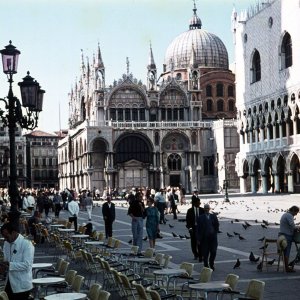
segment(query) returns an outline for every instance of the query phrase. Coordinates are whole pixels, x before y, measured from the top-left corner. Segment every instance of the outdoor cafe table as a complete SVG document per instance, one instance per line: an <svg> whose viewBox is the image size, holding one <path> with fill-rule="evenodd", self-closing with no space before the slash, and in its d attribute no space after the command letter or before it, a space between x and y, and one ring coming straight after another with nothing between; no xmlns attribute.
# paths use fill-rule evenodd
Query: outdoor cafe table
<svg viewBox="0 0 300 300"><path fill-rule="evenodd" d="M78 293L74 292L72 293L59 293L51 295L44 297L45 300L77 300L86 299L87 297L87 295L83 293Z"/></svg>
<svg viewBox="0 0 300 300"><path fill-rule="evenodd" d="M69 228L58 228L58 231L63 234L68 235L73 232L75 232L75 229Z"/></svg>
<svg viewBox="0 0 300 300"><path fill-rule="evenodd" d="M36 278L36 273L38 269L41 269L53 267L53 264L51 263L33 263L32 267L33 273L33 277Z"/></svg>
<svg viewBox="0 0 300 300"><path fill-rule="evenodd" d="M185 269L169 268L163 268L165 269L161 269L153 271L153 273L155 277L155 282L157 282L157 276L159 276L166 277L167 283L167 291L169 291L169 285L171 277L186 274L186 270Z"/></svg>
<svg viewBox="0 0 300 300"><path fill-rule="evenodd" d="M60 224L50 224L51 229L55 230L59 230L58 229L63 227L66 225Z"/></svg>
<svg viewBox="0 0 300 300"><path fill-rule="evenodd" d="M221 291L227 288L229 288L229 284L225 283L223 282L225 281L210 281L212 282L201 283L197 283L189 284L189 289L194 290L197 292L196 300L199 297L198 292L201 292L201 290L204 294L204 299L207 299L207 293L210 292L214 291L216 292ZM218 299L218 293L216 296L216 299Z"/></svg>
<svg viewBox="0 0 300 300"><path fill-rule="evenodd" d="M85 239L89 238L90 236L86 234L75 234L70 237L73 239L77 239L80 243L81 244L82 244L82 240Z"/></svg>
<svg viewBox="0 0 300 300"><path fill-rule="evenodd" d="M65 278L61 277L44 277L40 278L37 278L32 280L33 285L35 286L37 290L35 290L35 298L38 296L40 298L39 296L40 292L40 288L43 287L45 288L48 285L64 282L65 280Z"/></svg>
<svg viewBox="0 0 300 300"><path fill-rule="evenodd" d="M132 263L133 265L133 270L136 272L141 272L142 263L143 264L151 262L155 262L155 260L152 256L152 258L146 257L131 257L127 259L128 264L129 263ZM139 268L138 266L139 264Z"/></svg>

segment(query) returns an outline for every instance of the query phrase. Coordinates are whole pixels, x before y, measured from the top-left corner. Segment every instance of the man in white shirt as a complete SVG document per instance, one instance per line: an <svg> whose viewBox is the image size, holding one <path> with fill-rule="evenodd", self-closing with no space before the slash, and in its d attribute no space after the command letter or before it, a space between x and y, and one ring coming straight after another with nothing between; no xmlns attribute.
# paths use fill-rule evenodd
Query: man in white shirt
<svg viewBox="0 0 300 300"><path fill-rule="evenodd" d="M69 214L69 222L74 222L74 228L76 232L77 230L77 219L79 212L79 206L77 202L76 202L72 196L69 196L68 210Z"/></svg>
<svg viewBox="0 0 300 300"><path fill-rule="evenodd" d="M4 261L0 263L0 271L3 275L7 270L7 276L6 281L5 292L7 293L10 300L21 300L28 299L30 292L33 288L32 281L32 267L34 256L34 248L31 241L25 239L16 229L12 223L7 223L1 226L1 233L5 240L3 248Z"/></svg>

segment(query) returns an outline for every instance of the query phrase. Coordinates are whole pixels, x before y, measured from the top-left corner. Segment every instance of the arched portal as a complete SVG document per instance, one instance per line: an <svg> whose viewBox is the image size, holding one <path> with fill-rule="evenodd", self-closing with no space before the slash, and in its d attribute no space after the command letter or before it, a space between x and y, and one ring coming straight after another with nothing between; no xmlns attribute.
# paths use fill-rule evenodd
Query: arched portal
<svg viewBox="0 0 300 300"><path fill-rule="evenodd" d="M96 139L91 143L90 152L90 167L91 165L93 172L92 170L90 181L91 179L91 186L96 188L102 191L105 189L106 185L105 179L104 168L105 168L107 163L106 162L108 147L106 141L105 141L101 139Z"/></svg>
<svg viewBox="0 0 300 300"><path fill-rule="evenodd" d="M292 176L293 192L299 193L300 191L300 164L299 157L294 153L290 162L290 166L291 174L288 174ZM290 189L289 190L290 192Z"/></svg>
<svg viewBox="0 0 300 300"><path fill-rule="evenodd" d="M279 180L279 191L277 190L274 191L276 192L287 192L287 178L285 173L286 165L284 158L280 155L277 162L277 173Z"/></svg>
<svg viewBox="0 0 300 300"><path fill-rule="evenodd" d="M149 170L151 165L153 165L153 157L152 159L153 148L151 143L148 138L143 135L139 134L125 134L119 138L116 142L114 147L115 157L114 164L114 168L118 170L115 180L115 185L122 189L130 189L133 187L149 186L153 186L153 182L151 182L150 177Z"/></svg>
<svg viewBox="0 0 300 300"><path fill-rule="evenodd" d="M261 168L259 159L257 158L256 157L253 163L253 174L250 175L254 178L251 179L253 180L251 184L252 188L252 192L256 192L262 189L262 185Z"/></svg>

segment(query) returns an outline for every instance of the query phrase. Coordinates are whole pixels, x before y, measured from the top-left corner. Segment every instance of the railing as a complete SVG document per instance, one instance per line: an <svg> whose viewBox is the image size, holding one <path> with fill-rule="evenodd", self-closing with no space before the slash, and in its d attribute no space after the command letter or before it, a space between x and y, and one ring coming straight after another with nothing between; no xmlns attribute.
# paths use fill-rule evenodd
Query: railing
<svg viewBox="0 0 300 300"><path fill-rule="evenodd" d="M210 121L163 121L159 122L139 121L132 121L124 122L112 121L98 122L94 122L90 121L87 125L90 126L104 126L111 127L117 129L131 129L154 128L158 129L165 128L211 128L212 126L212 122Z"/></svg>

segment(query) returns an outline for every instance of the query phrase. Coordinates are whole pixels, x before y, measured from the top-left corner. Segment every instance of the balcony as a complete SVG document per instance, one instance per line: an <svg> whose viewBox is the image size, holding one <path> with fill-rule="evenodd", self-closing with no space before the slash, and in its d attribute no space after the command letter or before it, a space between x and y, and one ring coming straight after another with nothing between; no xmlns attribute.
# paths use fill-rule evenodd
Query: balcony
<svg viewBox="0 0 300 300"><path fill-rule="evenodd" d="M137 129L171 129L182 128L180 129L189 128L212 128L212 121L162 121L158 122L142 121L132 121L122 122L116 121L94 122L90 121L87 125L91 127L110 127L114 129L130 130Z"/></svg>

